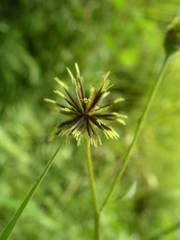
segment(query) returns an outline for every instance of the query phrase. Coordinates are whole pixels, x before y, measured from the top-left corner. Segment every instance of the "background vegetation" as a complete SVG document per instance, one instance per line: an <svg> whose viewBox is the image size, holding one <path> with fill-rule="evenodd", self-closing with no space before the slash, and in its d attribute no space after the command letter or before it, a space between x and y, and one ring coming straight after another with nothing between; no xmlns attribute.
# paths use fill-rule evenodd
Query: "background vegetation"
<svg viewBox="0 0 180 240"><path fill-rule="evenodd" d="M67 0L53 0L49 1L39 0L0 0L0 7L0 232L6 224L21 202L30 186L42 170L44 165L55 150L61 138L48 143L48 136L55 123L61 119L41 100L45 97L50 97L55 83L52 78L57 75L65 81L70 81L65 69L66 65L72 68L74 61L78 62L87 87L99 82L103 73L110 70L114 96L122 96L126 98L126 102L121 105L121 110L129 116L126 128L119 128L120 140L116 141L104 140L103 146L93 149L93 155L99 202L103 199L113 176L130 141L151 87L156 80L159 69L164 56L162 44L166 26L170 20L180 13L180 5L179 0L157 0L103 0L99 1ZM143 132L137 144L130 163L102 218L102 225L103 239L138 240L159 229L167 227L179 220L180 210L180 150L179 146L180 128L179 120L180 108L179 90L180 86L180 56L176 55L169 65L166 76L154 103ZM61 150L53 166L45 180L29 205L15 229L11 239L28 240L37 239L41 240L92 239L92 213L86 162L84 158L84 146L79 147L73 142ZM180 230L162 239L166 240L180 240Z"/></svg>

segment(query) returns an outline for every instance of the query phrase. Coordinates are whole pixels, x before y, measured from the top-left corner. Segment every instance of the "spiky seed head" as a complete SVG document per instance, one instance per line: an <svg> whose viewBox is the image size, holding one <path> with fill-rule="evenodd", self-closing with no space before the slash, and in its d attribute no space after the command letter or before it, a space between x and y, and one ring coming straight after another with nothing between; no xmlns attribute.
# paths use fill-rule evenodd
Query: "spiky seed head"
<svg viewBox="0 0 180 240"><path fill-rule="evenodd" d="M180 49L180 17L177 17L168 25L166 34L164 44L165 49L167 56L169 56Z"/></svg>
<svg viewBox="0 0 180 240"><path fill-rule="evenodd" d="M54 90L54 93L60 96L64 99L65 104L62 104L52 99L46 98L44 99L45 101L56 105L59 113L67 116L68 117L66 121L60 123L56 128L54 132L54 136L66 136L69 138L74 137L77 141L78 145L82 137L85 136L89 138L91 144L96 145L101 143L101 139L98 130L103 132L107 138L117 139L119 136L115 129L106 122L118 122L123 125L126 125L125 120L127 117L126 115L114 112L111 111L111 107L115 104L124 100L123 98L119 98L113 101L103 104L102 101L110 94L109 90L110 86L108 78L109 76L109 72L104 76L102 82L98 88L92 88L88 97L85 92L78 64L75 62L76 76L75 78L72 73L68 67L67 70L69 74L74 87L74 91L69 89L69 87L63 82L57 78L54 79L59 85L61 89L59 90Z"/></svg>

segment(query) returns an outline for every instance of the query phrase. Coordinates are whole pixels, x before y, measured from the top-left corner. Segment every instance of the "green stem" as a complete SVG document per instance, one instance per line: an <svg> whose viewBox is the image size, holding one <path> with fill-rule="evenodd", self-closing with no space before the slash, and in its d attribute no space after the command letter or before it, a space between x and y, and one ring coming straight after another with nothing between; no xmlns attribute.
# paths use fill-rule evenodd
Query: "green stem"
<svg viewBox="0 0 180 240"><path fill-rule="evenodd" d="M106 205L108 202L115 187L119 179L123 173L128 163L128 161L132 152L133 148L134 147L139 135L140 135L142 128L146 118L148 112L150 108L153 101L154 97L156 94L163 77L164 70L168 57L166 57L161 67L159 77L151 91L150 95L144 110L140 119L138 122L137 128L136 128L134 136L130 145L124 157L121 165L113 181L109 191L106 196L104 201L101 206L100 210L103 210Z"/></svg>
<svg viewBox="0 0 180 240"><path fill-rule="evenodd" d="M92 160L91 158L90 143L88 139L86 141L86 145L87 161L88 167L89 177L91 192L92 200L94 215L94 238L95 240L99 240L100 238L100 213L98 208L96 192L95 185L95 183L93 171Z"/></svg>
<svg viewBox="0 0 180 240"><path fill-rule="evenodd" d="M55 152L51 158L48 162L41 174L37 179L32 187L26 196L19 208L16 212L15 214L5 228L2 232L0 236L0 240L7 240L10 236L14 228L23 212L28 203L31 199L35 191L38 187L46 175L48 171L52 165L53 161L55 158L60 149L61 145L60 145Z"/></svg>
<svg viewBox="0 0 180 240"><path fill-rule="evenodd" d="M157 240L162 237L176 231L176 230L180 229L180 221L175 224L166 229L162 230L159 232L147 238L146 240Z"/></svg>

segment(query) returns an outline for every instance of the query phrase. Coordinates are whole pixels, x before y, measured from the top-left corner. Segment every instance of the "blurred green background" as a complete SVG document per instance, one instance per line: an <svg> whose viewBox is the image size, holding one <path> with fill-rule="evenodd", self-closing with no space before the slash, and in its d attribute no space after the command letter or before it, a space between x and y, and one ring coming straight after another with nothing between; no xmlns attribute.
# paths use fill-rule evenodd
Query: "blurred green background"
<svg viewBox="0 0 180 240"><path fill-rule="evenodd" d="M53 80L54 76L58 76L66 82L70 81L65 69L67 65L72 69L74 62L78 62L87 87L100 81L104 72L111 71L111 80L114 85L112 89L113 97L122 96L126 98L126 102L121 104L120 111L125 112L129 117L126 127L119 127L120 141L114 141L103 139L104 144L100 147L93 149L93 157L99 202L101 202L107 191L111 181L132 138L136 124L142 112L150 90L157 78L159 69L164 57L163 42L166 26L175 16L180 14L180 0L102 0L98 1L92 0L0 0L0 231L1 231L20 204L30 186L42 170L45 164L55 150L61 138L48 142L48 136L55 123L62 120L49 106L41 100L45 97L53 97L52 90L56 85ZM178 54L171 59L164 79L149 115L148 120L136 146L127 169L102 217L101 228L103 240L139 240L161 228L165 228L179 220L180 212L180 147L179 143L180 135L180 60ZM12 235L11 240L56 240L83 239L91 240L93 235L93 226L91 202L86 162L83 143L79 148L73 141L70 145L65 145L59 154L53 166L21 218ZM180 240L180 230L170 235L161 239L165 240Z"/></svg>

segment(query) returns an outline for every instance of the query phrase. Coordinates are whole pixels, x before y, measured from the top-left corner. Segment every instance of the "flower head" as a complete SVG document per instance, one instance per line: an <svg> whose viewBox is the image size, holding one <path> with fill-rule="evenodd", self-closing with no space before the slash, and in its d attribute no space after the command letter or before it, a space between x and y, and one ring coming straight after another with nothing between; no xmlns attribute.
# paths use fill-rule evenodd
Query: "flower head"
<svg viewBox="0 0 180 240"><path fill-rule="evenodd" d="M101 130L107 138L117 139L119 136L112 126L106 123L107 122L117 121L125 126L126 115L125 115L110 111L111 107L116 103L124 100L123 98L119 98L111 102L104 104L102 102L103 99L109 95L109 89L110 87L108 78L109 72L105 75L101 84L97 89L93 88L90 90L90 94L87 97L83 84L83 80L80 74L79 68L76 62L75 64L76 74L76 79L73 75L71 71L67 68L69 74L73 85L73 89L69 89L69 87L63 82L57 78L54 79L60 86L61 90L54 90L54 93L60 96L64 100L65 104L62 104L52 99L46 98L44 100L51 103L56 105L58 110L60 114L66 115L68 118L66 121L62 122L56 127L55 131L55 135L60 136L74 137L79 144L83 135L85 135L89 138L91 143L94 145L101 143L101 139L97 131L97 129Z"/></svg>
<svg viewBox="0 0 180 240"><path fill-rule="evenodd" d="M164 43L165 48L166 52L166 53L168 56L175 52L176 51L180 49L180 17L176 17L168 26Z"/></svg>

